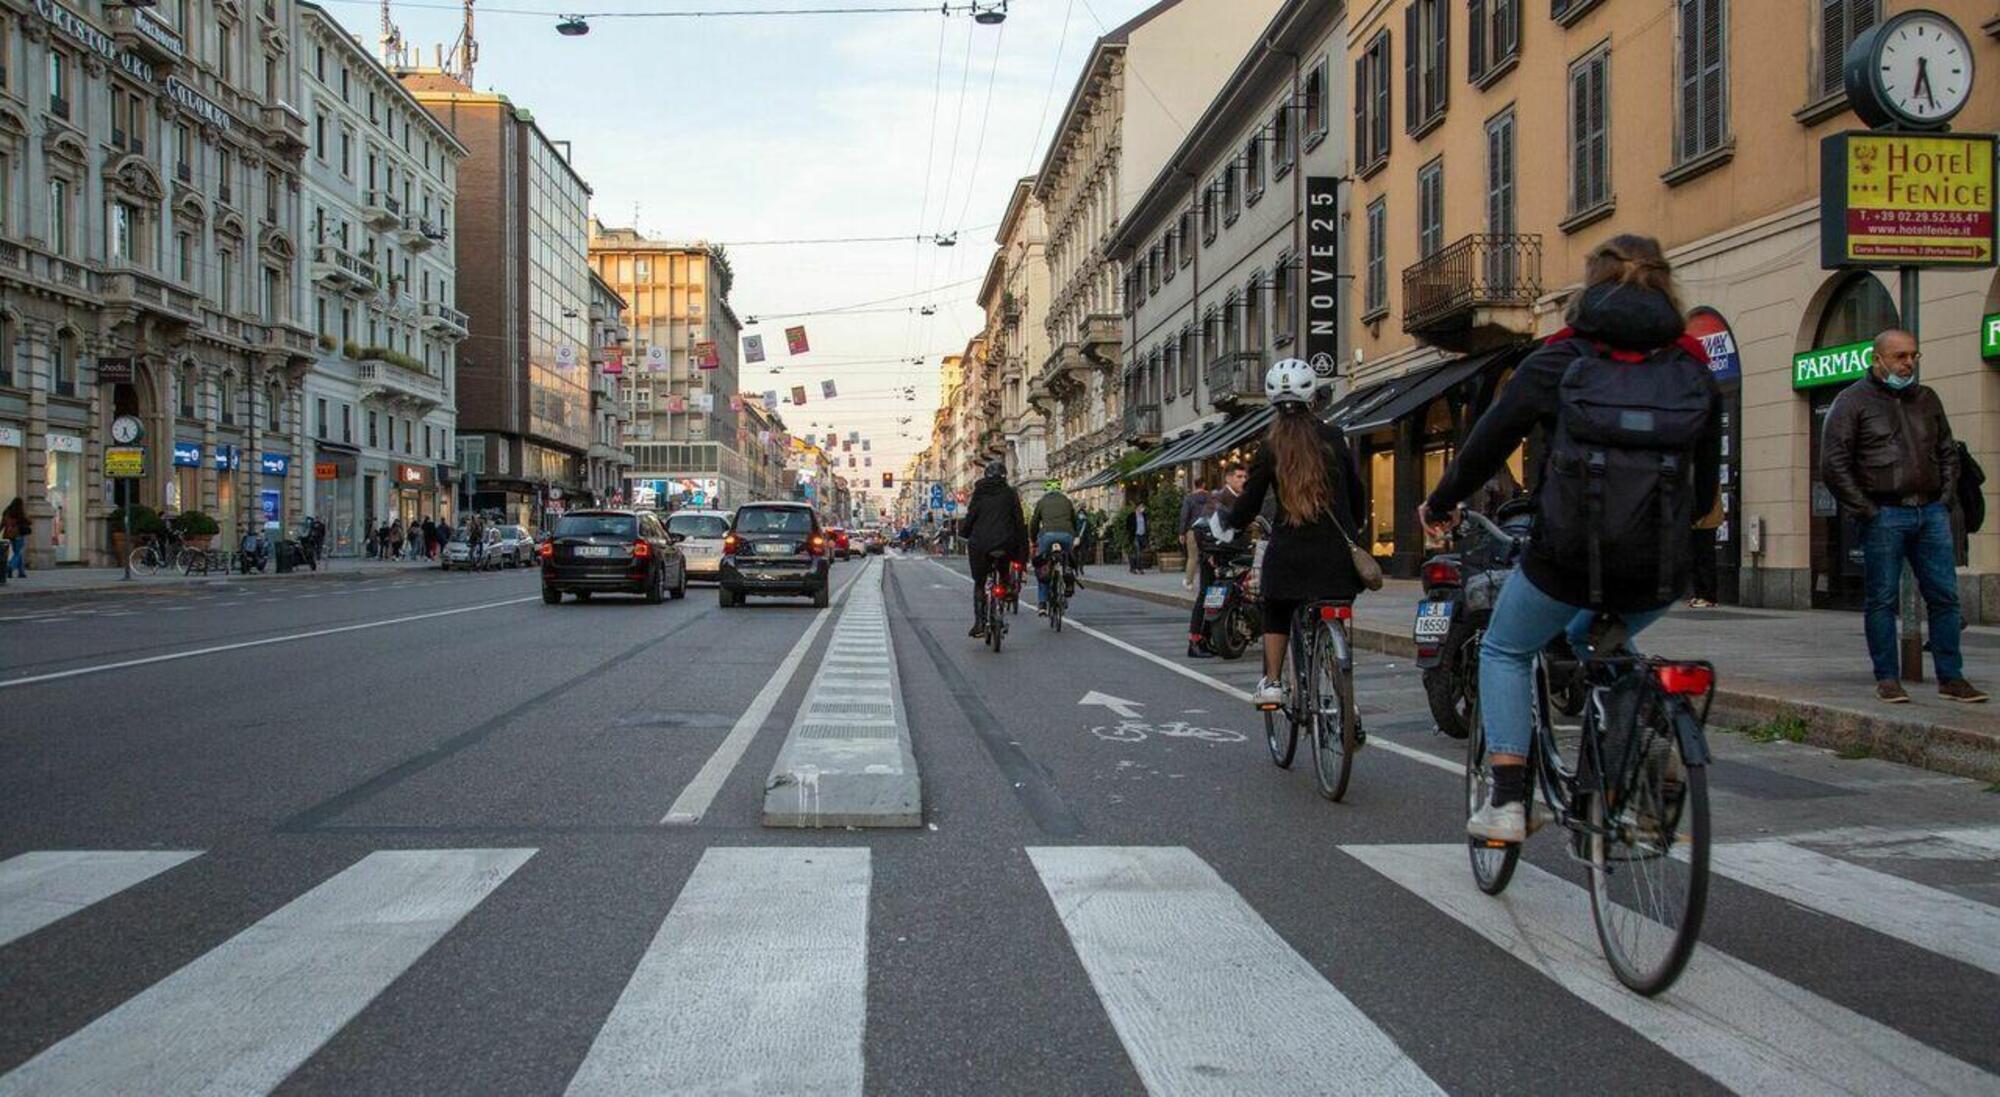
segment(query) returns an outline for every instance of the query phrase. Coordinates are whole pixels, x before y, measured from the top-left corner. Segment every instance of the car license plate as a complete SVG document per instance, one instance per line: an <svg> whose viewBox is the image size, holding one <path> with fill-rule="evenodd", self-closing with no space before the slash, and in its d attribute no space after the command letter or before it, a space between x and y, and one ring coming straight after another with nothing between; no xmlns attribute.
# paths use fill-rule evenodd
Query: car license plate
<svg viewBox="0 0 2000 1097"><path fill-rule="evenodd" d="M575 555L582 557L610 557L613 553L613 549L608 546L595 546L588 545L575 547Z"/></svg>
<svg viewBox="0 0 2000 1097"><path fill-rule="evenodd" d="M1204 604L1205 608L1214 609L1220 609L1225 603L1229 593L1229 587L1221 584L1209 586L1205 593Z"/></svg>
<svg viewBox="0 0 2000 1097"><path fill-rule="evenodd" d="M784 543L764 542L756 545L756 554L769 556L789 555L792 550L792 546Z"/></svg>
<svg viewBox="0 0 2000 1097"><path fill-rule="evenodd" d="M1448 601L1427 601L1419 604L1413 630L1414 639L1419 643L1440 641L1448 634L1452 617L1452 603Z"/></svg>

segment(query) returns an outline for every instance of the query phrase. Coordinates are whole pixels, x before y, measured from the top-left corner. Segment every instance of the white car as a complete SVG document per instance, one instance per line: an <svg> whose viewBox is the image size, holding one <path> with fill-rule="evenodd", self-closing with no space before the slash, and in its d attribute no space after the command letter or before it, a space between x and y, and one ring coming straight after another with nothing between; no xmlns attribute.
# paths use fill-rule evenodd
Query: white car
<svg viewBox="0 0 2000 1097"><path fill-rule="evenodd" d="M674 512L666 516L665 524L668 534L682 537L680 544L690 578L714 580L719 577L724 541L730 531L733 515L724 511L688 509Z"/></svg>

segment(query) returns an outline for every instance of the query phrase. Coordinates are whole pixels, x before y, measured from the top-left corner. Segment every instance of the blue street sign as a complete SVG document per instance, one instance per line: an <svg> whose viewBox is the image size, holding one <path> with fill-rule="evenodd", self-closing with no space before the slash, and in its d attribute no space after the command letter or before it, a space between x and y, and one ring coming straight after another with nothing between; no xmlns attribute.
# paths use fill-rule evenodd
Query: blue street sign
<svg viewBox="0 0 2000 1097"><path fill-rule="evenodd" d="M932 483L930 490L930 505L932 509L939 509L945 507L945 497L944 486L940 483Z"/></svg>
<svg viewBox="0 0 2000 1097"><path fill-rule="evenodd" d="M288 475L290 456L279 454L265 453L260 455L260 466L263 475L281 477Z"/></svg>
<svg viewBox="0 0 2000 1097"><path fill-rule="evenodd" d="M201 443L176 440L173 445L173 465L180 467L199 467L201 463Z"/></svg>

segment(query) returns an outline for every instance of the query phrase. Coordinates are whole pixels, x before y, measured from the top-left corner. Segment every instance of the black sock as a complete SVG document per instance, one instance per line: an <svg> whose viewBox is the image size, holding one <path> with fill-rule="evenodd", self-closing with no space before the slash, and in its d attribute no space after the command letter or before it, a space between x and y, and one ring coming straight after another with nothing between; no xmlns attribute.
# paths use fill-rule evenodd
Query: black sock
<svg viewBox="0 0 2000 1097"><path fill-rule="evenodd" d="M1528 772L1526 764L1496 764L1491 767L1493 784L1492 803L1496 807L1526 800Z"/></svg>

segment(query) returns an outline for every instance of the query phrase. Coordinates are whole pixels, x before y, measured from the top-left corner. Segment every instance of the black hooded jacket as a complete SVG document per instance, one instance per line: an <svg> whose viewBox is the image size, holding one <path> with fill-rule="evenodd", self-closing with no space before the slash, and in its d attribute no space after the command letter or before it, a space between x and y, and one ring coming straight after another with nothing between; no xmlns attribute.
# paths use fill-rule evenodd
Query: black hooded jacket
<svg viewBox="0 0 2000 1097"><path fill-rule="evenodd" d="M1569 329L1559 332L1526 358L1473 429L1464 446L1426 502L1430 515L1444 516L1487 483L1537 426L1553 430L1558 409L1560 382L1571 363L1600 344L1615 350L1648 353L1675 343L1698 360L1706 360L1699 342L1685 336L1685 321L1665 295L1637 287L1604 282L1585 291ZM1589 607L1589 578L1585 561L1557 558L1532 541L1521 568L1537 589L1567 604ZM1714 505L1719 486L1721 433L1720 399L1718 391L1708 427L1695 451L1695 515L1707 514ZM1607 583L1605 603L1595 608L1616 613L1659 608L1657 583L1636 579Z"/></svg>
<svg viewBox="0 0 2000 1097"><path fill-rule="evenodd" d="M1006 550L1013 561L1026 562L1028 534L1019 496L1003 477L985 476L976 483L960 528L961 535L967 539L971 555L976 559L996 550Z"/></svg>

